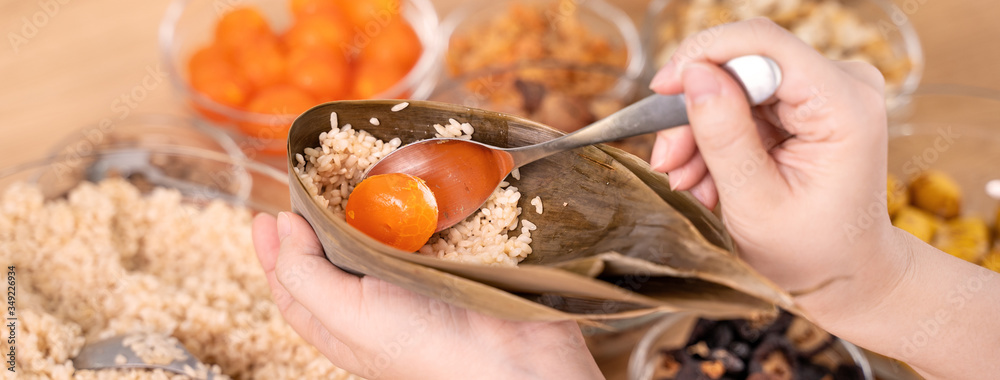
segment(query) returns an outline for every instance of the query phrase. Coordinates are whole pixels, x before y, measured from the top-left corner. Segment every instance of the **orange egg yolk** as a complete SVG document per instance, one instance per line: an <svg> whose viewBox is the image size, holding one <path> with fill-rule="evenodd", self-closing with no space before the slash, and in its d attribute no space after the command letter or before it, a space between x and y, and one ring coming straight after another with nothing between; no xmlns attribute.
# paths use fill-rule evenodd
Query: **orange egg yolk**
<svg viewBox="0 0 1000 380"><path fill-rule="evenodd" d="M437 225L438 209L434 194L424 181L417 177L400 173L393 173L369 177L360 183L350 195L345 211L347 223L369 236L385 244L407 252L414 252L420 249L434 233Z"/></svg>

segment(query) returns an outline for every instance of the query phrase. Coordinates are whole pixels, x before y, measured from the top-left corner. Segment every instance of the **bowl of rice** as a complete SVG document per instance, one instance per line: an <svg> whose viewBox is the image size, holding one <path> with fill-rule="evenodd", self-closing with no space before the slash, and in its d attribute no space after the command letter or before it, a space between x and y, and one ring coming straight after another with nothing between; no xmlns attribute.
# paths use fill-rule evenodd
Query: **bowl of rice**
<svg viewBox="0 0 1000 380"><path fill-rule="evenodd" d="M269 288L251 244L251 218L258 212L273 213L289 209L286 174L226 152L223 147L234 143L208 135L185 119L158 116L151 119L138 115L111 128L89 127L76 136L102 136L99 142L78 139L59 148L48 158L0 170L0 261L16 274L16 369L20 378L127 379L181 379L186 377L157 370L117 369L75 371L72 360L85 345L110 337L131 334L151 334L177 340L220 378L248 379L357 378L334 366L287 325L270 297ZM0 344L5 353L15 349L6 339ZM159 126L173 125L172 131L153 132Z"/></svg>

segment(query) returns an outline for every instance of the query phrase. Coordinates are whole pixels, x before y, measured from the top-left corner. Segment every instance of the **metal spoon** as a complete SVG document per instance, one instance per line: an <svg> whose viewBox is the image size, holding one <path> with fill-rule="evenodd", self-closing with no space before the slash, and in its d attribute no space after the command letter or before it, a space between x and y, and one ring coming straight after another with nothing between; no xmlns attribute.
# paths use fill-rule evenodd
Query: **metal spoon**
<svg viewBox="0 0 1000 380"><path fill-rule="evenodd" d="M439 138L419 141L402 147L385 157L366 171L361 179L378 174L405 173L423 179L435 193L439 210L437 232L448 228L463 220L478 209L512 170L559 152L599 143L608 142L689 124L683 95L662 96L652 95L603 119L568 135L539 144L515 148L500 148L468 140ZM781 71L774 61L766 57L753 55L736 58L723 65L743 86L752 105L760 105L771 99L781 82Z"/></svg>
<svg viewBox="0 0 1000 380"><path fill-rule="evenodd" d="M130 335L121 335L88 344L72 360L75 370L131 369L144 369L148 370L159 369L191 377L200 380L210 380L215 378L215 373L189 353L187 349L179 343L174 344L173 349L183 353L184 360L175 360L167 364L148 363L138 356L132 347L127 344L129 339L141 339L143 334L134 334Z"/></svg>

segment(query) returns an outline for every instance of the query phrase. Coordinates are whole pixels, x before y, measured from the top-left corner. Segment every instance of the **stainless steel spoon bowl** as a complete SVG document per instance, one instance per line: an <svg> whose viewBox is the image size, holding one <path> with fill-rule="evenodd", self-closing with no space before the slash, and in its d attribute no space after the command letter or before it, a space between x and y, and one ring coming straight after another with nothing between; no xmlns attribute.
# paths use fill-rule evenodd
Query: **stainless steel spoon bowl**
<svg viewBox="0 0 1000 380"><path fill-rule="evenodd" d="M135 352L134 344L130 344L130 341L142 341L147 334L136 333L138 334L121 335L88 344L81 351L72 361L76 370L132 369L138 369L151 370L158 369L188 376L198 380L210 380L216 377L214 372L196 358L181 344L174 339L167 347L160 347L159 350L172 350L177 352L182 359L178 358L167 363L156 363L148 362ZM157 336L160 341L164 339Z"/></svg>
<svg viewBox="0 0 1000 380"><path fill-rule="evenodd" d="M505 149L469 140L455 139L432 139L415 142L402 147L385 157L366 171L361 179L374 175L393 173L405 173L421 178L430 186L436 197L439 210L437 232L446 229L465 219L479 208L512 170L556 153L589 145L613 141L689 124L683 95L652 95L603 119L568 135L535 145ZM760 105L771 99L781 83L781 71L773 60L760 56L743 56L730 61L723 65L743 86L752 105Z"/></svg>

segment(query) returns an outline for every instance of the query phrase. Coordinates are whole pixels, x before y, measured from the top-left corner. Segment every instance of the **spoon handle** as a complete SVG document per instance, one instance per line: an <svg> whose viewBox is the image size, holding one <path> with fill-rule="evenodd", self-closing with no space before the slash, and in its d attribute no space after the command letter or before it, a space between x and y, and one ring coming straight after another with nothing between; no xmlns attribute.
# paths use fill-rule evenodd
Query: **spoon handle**
<svg viewBox="0 0 1000 380"><path fill-rule="evenodd" d="M519 167L558 152L595 144L613 141L689 124L684 95L651 95L611 115L573 133L538 145L508 150L514 160L514 167ZM732 74L743 87L752 105L759 105L771 99L781 82L781 72L776 63L767 57L753 55L740 57L727 62L723 67Z"/></svg>

